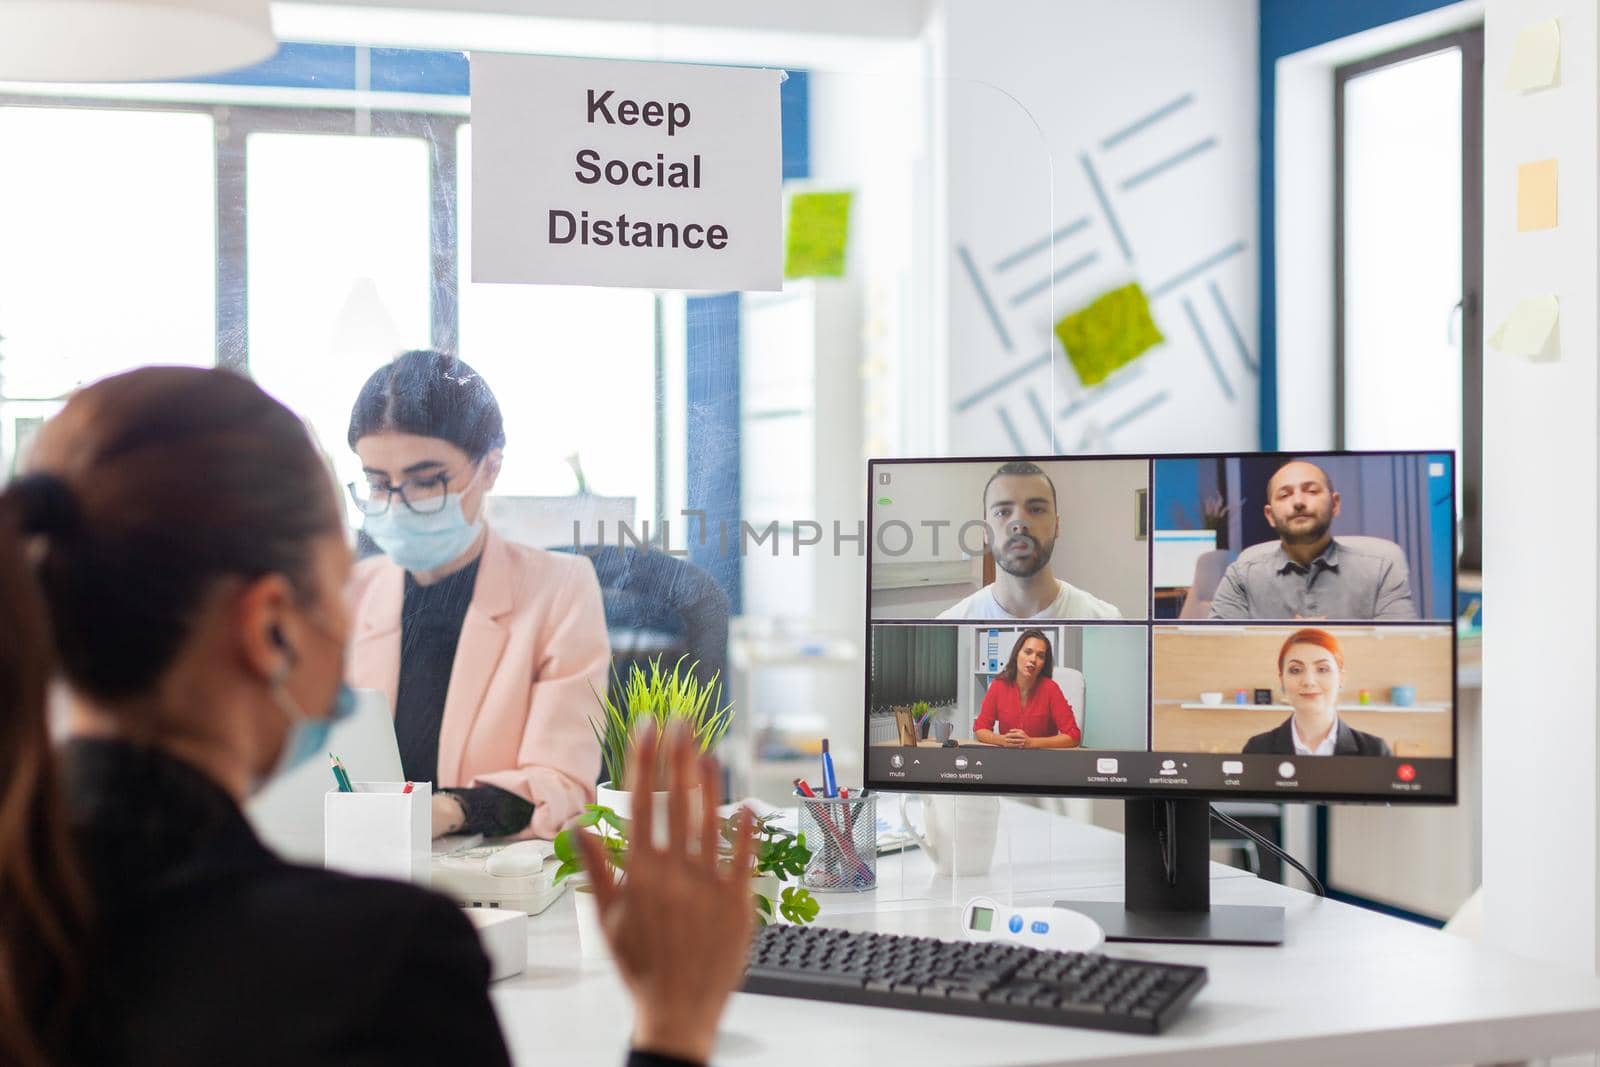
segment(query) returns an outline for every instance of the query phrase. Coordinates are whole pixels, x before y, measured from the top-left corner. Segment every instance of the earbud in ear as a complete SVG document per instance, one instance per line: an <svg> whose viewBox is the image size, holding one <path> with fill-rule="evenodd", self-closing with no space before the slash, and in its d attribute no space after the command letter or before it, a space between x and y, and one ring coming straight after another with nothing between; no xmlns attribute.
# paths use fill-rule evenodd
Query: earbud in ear
<svg viewBox="0 0 1600 1067"><path fill-rule="evenodd" d="M270 624L267 633L270 642L284 652L284 659L280 668L274 673L274 683L279 684L285 681L293 669L297 657L294 650L277 624Z"/></svg>

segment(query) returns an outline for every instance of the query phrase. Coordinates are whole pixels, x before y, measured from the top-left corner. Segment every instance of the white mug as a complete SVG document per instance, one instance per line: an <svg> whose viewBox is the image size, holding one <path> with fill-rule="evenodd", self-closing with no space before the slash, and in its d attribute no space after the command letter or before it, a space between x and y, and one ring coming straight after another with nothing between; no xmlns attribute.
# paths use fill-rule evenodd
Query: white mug
<svg viewBox="0 0 1600 1067"><path fill-rule="evenodd" d="M907 815L907 795L900 796L901 820L933 862L937 874L964 876L983 874L990 869L996 844L1000 808L999 797L922 796L921 803L926 832L919 831Z"/></svg>

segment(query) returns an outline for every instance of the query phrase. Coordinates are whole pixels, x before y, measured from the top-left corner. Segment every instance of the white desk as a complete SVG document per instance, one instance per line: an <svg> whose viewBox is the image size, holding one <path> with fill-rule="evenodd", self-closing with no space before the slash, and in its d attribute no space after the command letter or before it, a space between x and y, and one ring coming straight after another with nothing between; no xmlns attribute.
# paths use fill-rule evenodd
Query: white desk
<svg viewBox="0 0 1600 1067"><path fill-rule="evenodd" d="M1600 980L1532 963L1428 929L1214 867L1213 902L1285 905L1287 938L1282 948L1112 944L1112 955L1205 965L1210 981L1167 1034L1151 1038L736 993L725 1016L715 1059L718 1064L953 1067L1111 1062L1124 1067L1162 1064L1195 1067L1507 1063L1600 1048ZM496 1007L517 1064L621 1064L631 1020L629 1001L608 962L580 962L570 894L530 922L529 970L492 987ZM1120 900L1121 835L1009 803L1004 824L1012 837L1018 902L1047 902L1061 895ZM880 890L874 894L822 897L824 925L952 937L959 921L950 880L933 881L925 856L880 857ZM960 903L981 892L1006 900L1005 847L1002 843L991 876L962 880L953 893ZM902 887L923 899L877 899L899 896Z"/></svg>

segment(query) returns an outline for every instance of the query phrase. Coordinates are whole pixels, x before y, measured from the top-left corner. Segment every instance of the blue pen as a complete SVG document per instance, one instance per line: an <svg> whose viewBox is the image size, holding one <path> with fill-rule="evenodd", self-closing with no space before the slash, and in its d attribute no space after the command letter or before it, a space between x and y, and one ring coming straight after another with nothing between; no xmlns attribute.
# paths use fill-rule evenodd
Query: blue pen
<svg viewBox="0 0 1600 1067"><path fill-rule="evenodd" d="M838 797L838 790L834 767L829 748L829 743L828 739L822 739L822 746L823 784L825 797Z"/></svg>

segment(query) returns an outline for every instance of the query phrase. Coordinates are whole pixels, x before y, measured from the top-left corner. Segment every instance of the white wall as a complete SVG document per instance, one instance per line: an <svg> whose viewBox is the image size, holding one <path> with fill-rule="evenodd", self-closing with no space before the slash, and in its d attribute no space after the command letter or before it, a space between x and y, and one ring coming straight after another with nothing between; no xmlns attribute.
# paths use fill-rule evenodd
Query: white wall
<svg viewBox="0 0 1600 1067"><path fill-rule="evenodd" d="M1149 467L1144 461L1044 464L1056 481L1062 530L1052 562L1059 573L1074 576L1072 583L1117 606L1125 619L1148 617L1148 540L1138 537L1138 492L1149 487Z"/></svg>
<svg viewBox="0 0 1600 1067"><path fill-rule="evenodd" d="M1485 318L1491 332L1523 297L1551 292L1561 299L1561 360L1539 364L1486 349L1484 364L1484 571L1493 604L1483 646L1483 847L1485 927L1487 939L1520 954L1566 963L1591 973L1600 968L1600 758L1595 724L1600 613L1593 592L1598 587L1596 482L1600 482L1596 298L1600 293L1596 159L1600 128L1600 91L1597 87L1600 17L1592 0L1488 0L1485 28ZM1561 87L1525 96L1501 88L1515 36L1526 23L1554 16L1561 20ZM1515 233L1515 168L1520 162L1559 159L1559 227L1541 232ZM1542 502L1566 502L1558 521Z"/></svg>
<svg viewBox="0 0 1600 1067"><path fill-rule="evenodd" d="M1257 443L1257 254L1256 5L1242 0L1126 0L1113 4L1063 3L1053 0L947 0L936 7L948 98L944 122L949 154L949 291L951 452L1254 448ZM1086 395L1050 332L1053 323L1105 290L1136 280L1149 292L1232 248L1234 254L1154 299L1154 319L1168 340ZM1002 270L1006 258L1081 218L1086 226L1042 251ZM1030 287L1090 255L1098 257L1038 296L1011 303ZM1212 146L1142 183L1123 187L1141 172L1209 140ZM1001 340L961 256L965 249L1010 342ZM1137 121L1186 98L1185 104L1114 144L1108 140ZM1096 196L1084 160L1098 177L1110 210ZM1127 256L1112 230L1113 217L1127 240ZM1200 339L1202 332L1217 363L1214 371Z"/></svg>

